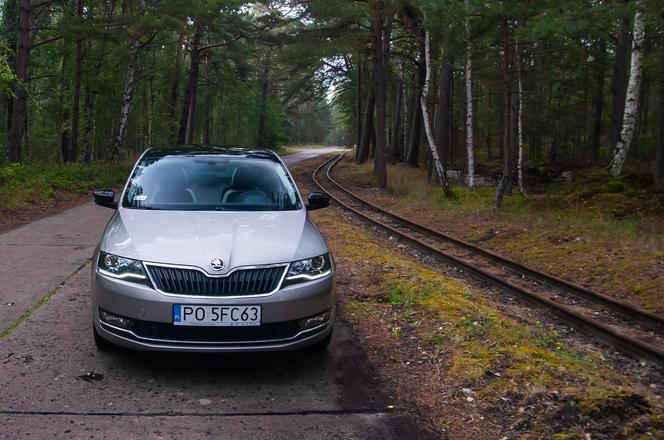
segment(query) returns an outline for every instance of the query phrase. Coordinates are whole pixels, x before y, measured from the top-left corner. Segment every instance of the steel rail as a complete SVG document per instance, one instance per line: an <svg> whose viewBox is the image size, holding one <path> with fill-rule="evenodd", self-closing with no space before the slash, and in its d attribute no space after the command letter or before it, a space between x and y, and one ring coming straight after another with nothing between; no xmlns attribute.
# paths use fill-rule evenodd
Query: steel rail
<svg viewBox="0 0 664 440"><path fill-rule="evenodd" d="M578 284L568 281L554 275L546 273L520 262L508 258L478 246L466 241L432 229L386 210L360 197L346 188L330 176L331 169L337 164L338 160L328 169L326 174L331 183L343 192L374 210L394 220L420 232L454 244L537 280L541 282L610 309L627 317L634 320L646 328L660 333L664 332L664 317L658 315L627 303L622 302L604 294L596 292Z"/></svg>
<svg viewBox="0 0 664 440"><path fill-rule="evenodd" d="M503 257L453 237L429 229L422 225L407 220L366 201L341 186L330 175L330 170L342 159L343 153L329 159L317 167L312 176L314 183L322 190L329 194L339 205L363 219L413 244L427 253L442 259L452 265L461 268L470 274L502 289L522 297L532 303L550 308L561 318L575 327L590 333L630 355L664 366L664 350L658 347L616 330L596 320L583 315L538 294L492 274L476 266L378 220L346 203L336 196L330 193L316 177L320 170L329 164L326 175L330 182L347 195L387 216L420 232L444 239L470 250L480 249L477 253L499 263L505 260L504 265L518 272L520 266L545 277L549 275ZM610 304L616 311L631 316L635 309L640 317L642 311L629 305L624 312L621 308L624 304L611 298ZM645 312L659 323L656 328L661 330L663 320L659 316ZM573 284L562 280L565 286L576 286ZM584 288L585 291L596 293ZM598 294L602 297L609 298L604 295Z"/></svg>

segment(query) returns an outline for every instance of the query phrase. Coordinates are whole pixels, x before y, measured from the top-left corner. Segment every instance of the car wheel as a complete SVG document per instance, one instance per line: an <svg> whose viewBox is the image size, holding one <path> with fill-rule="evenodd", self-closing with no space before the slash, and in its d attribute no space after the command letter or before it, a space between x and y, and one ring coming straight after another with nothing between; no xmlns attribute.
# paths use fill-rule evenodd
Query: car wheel
<svg viewBox="0 0 664 440"><path fill-rule="evenodd" d="M330 344L332 338L333 332L332 330L325 338L317 342L311 346L311 349L317 351L323 351L327 349Z"/></svg>
<svg viewBox="0 0 664 440"><path fill-rule="evenodd" d="M94 341L96 346L99 351L108 351L113 350L114 346L113 344L102 337L101 336L94 325L93 326L93 335Z"/></svg>

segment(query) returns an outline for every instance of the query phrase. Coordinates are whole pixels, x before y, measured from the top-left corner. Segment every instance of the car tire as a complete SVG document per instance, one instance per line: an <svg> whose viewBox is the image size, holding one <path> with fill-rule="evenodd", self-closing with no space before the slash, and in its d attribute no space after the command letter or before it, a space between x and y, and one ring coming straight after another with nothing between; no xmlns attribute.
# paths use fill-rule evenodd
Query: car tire
<svg viewBox="0 0 664 440"><path fill-rule="evenodd" d="M93 336L95 344L98 350L103 352L112 350L115 346L110 342L103 338L98 332L95 326L93 324Z"/></svg>
<svg viewBox="0 0 664 440"><path fill-rule="evenodd" d="M323 339L317 342L311 346L311 349L315 351L323 351L327 349L330 344L332 338L333 332L334 331L330 331L330 333Z"/></svg>

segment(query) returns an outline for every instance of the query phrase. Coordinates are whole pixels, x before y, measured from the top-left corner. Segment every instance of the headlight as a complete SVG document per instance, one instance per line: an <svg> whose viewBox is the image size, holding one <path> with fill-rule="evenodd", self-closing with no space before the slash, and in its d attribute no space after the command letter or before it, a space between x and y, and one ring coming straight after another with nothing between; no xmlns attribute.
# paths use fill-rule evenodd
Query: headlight
<svg viewBox="0 0 664 440"><path fill-rule="evenodd" d="M327 253L322 255L315 257L294 262L290 264L289 269L284 281L284 285L299 283L317 279L326 276L332 272L332 264L330 255Z"/></svg>
<svg viewBox="0 0 664 440"><path fill-rule="evenodd" d="M117 256L100 251L98 261L97 270L101 273L110 277L143 284L150 284L146 271L141 261L126 258Z"/></svg>

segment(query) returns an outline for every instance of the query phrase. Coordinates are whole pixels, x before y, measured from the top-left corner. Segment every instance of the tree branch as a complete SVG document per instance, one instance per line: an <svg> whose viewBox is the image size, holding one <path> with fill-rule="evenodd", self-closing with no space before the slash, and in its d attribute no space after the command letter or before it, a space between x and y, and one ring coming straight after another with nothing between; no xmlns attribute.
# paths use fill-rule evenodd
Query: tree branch
<svg viewBox="0 0 664 440"><path fill-rule="evenodd" d="M64 36L61 35L57 36L38 41L34 43L30 46L29 50L31 50L39 46L53 42L62 39L63 37Z"/></svg>

